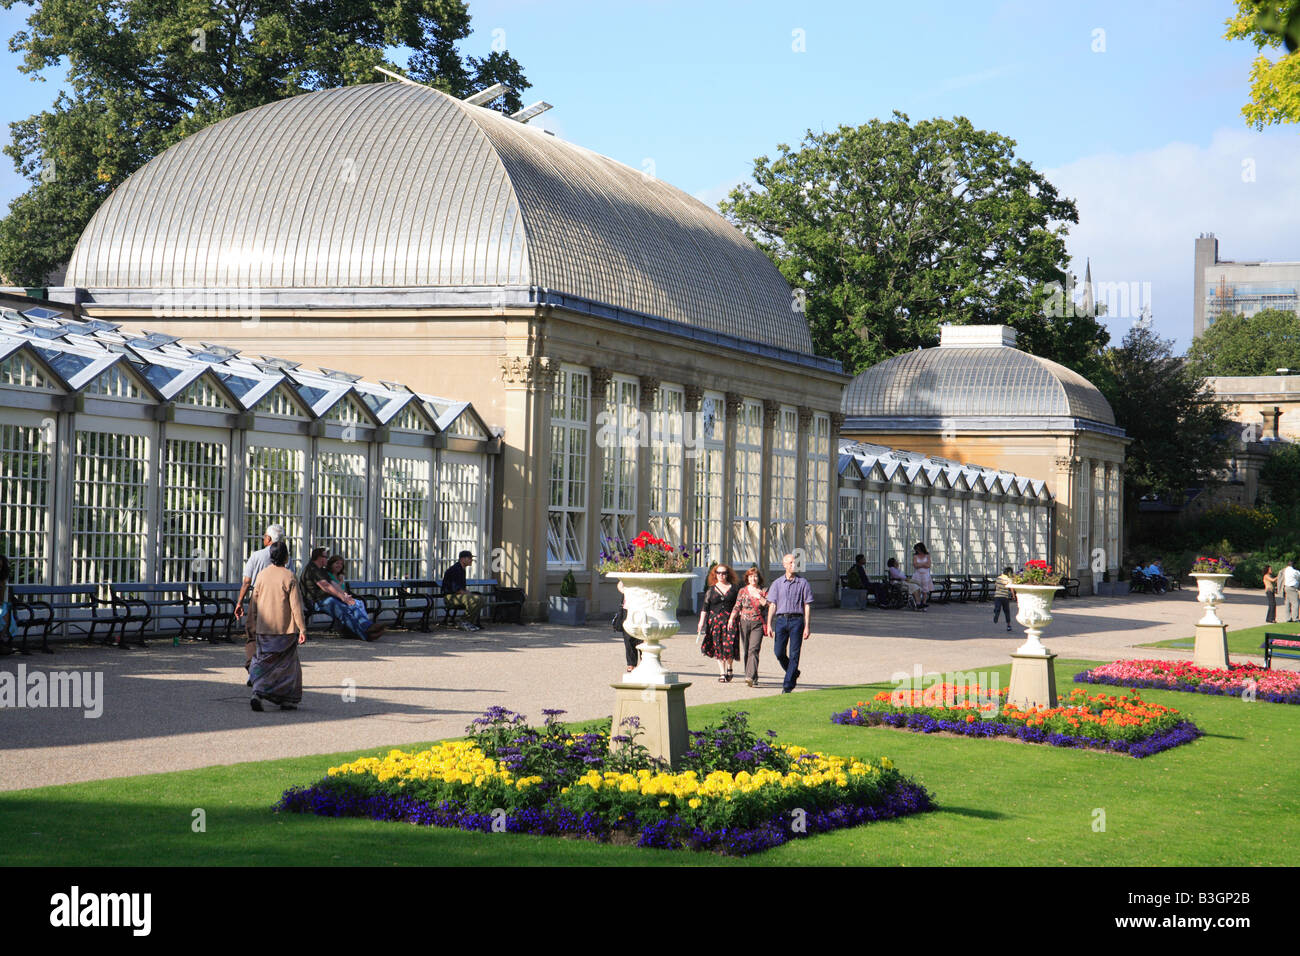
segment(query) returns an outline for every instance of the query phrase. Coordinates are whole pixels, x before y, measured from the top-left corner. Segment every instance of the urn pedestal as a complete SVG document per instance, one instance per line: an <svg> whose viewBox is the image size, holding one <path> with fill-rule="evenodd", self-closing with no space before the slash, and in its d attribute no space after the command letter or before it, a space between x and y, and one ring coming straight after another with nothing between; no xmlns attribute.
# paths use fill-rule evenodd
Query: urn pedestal
<svg viewBox="0 0 1300 956"><path fill-rule="evenodd" d="M693 574L672 574L612 572L606 575L622 582L624 602L627 612L623 627L627 634L642 641L638 646L641 657L638 666L614 685L616 699L611 736L633 736L633 729L623 725L627 718L635 716L640 734L636 740L653 754L676 768L682 753L689 747L684 692L690 684L678 680L676 674L664 670L661 658L665 641L679 632L678 604L683 582L695 579ZM611 740L611 749L620 746Z"/></svg>
<svg viewBox="0 0 1300 956"><path fill-rule="evenodd" d="M681 756L689 748L689 742L684 693L690 682L676 682L671 684L655 685L612 684L616 694L611 736L635 736L637 743L645 747L652 756L661 759L674 769L679 768ZM611 751L622 745L611 740ZM635 727L625 723L630 718L635 718Z"/></svg>
<svg viewBox="0 0 1300 956"><path fill-rule="evenodd" d="M1017 621L1027 629L1027 639L1012 655L1012 667L1008 701L1022 708L1033 707L1054 707L1058 704L1054 671L1055 656L1040 641L1042 631L1052 622L1051 608L1056 592L1061 589L1059 585L1014 585L1018 604Z"/></svg>
<svg viewBox="0 0 1300 956"><path fill-rule="evenodd" d="M1198 601L1206 606L1205 615L1196 623L1193 663L1197 666L1215 669L1227 669L1229 665L1226 635L1226 625L1217 615L1216 606L1224 601L1223 587L1230 574L1216 573L1192 573L1198 584Z"/></svg>

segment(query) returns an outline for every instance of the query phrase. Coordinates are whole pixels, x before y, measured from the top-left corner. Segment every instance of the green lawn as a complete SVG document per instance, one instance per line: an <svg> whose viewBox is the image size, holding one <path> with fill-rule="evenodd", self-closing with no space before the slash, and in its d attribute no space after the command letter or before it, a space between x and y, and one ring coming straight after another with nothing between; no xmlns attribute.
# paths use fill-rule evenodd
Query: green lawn
<svg viewBox="0 0 1300 956"><path fill-rule="evenodd" d="M1268 624L1227 632L1229 657L1240 655L1252 655L1262 658L1264 653L1262 648L1265 632L1295 634L1300 635L1300 624ZM1181 649L1187 650L1189 657L1194 644L1194 634L1187 637L1140 645L1142 647L1151 647Z"/></svg>
<svg viewBox="0 0 1300 956"><path fill-rule="evenodd" d="M934 794L939 811L803 839L745 860L507 834L473 834L396 824L271 813L269 809L286 786L313 782L331 765L372 751L284 760L0 793L0 860L9 865L421 865L565 865L794 865L878 864L897 865L1293 865L1300 860L1300 792L1293 783L1300 758L1299 707L1173 692L1143 691L1144 698L1179 708L1208 734L1185 746L1142 760L1116 754L1060 749L1011 741L925 736L895 729L833 726L828 717L890 684L765 697L748 703L752 727L779 730L781 739L840 754L868 757L886 754ZM1087 662L1057 661L1058 689L1069 692L1072 675ZM690 708L691 725L698 727L721 716L723 705ZM191 832L192 810L206 810L206 833ZM1096 810L1105 811L1105 832L1095 832ZM1009 668L998 668L1005 686Z"/></svg>

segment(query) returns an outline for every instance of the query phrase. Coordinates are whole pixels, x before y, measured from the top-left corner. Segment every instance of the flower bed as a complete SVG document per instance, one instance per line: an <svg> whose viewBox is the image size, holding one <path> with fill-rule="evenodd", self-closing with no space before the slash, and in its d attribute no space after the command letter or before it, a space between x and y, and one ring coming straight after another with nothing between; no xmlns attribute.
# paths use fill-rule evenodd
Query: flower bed
<svg viewBox="0 0 1300 956"><path fill-rule="evenodd" d="M326 777L310 787L287 789L275 809L332 816L357 816L468 830L578 836L667 848L707 849L740 856L776 846L792 838L932 809L926 790L903 776L886 757L872 762L810 752L798 746L776 744L749 732L744 714L729 714L721 724L695 733L685 767L676 773L654 765L632 736L617 735L618 750L611 753L609 733L572 733L557 719L561 711L547 711L543 728L528 727L522 716L496 707L474 723L469 740L444 742L416 754L393 749L386 757L367 757L329 770Z"/></svg>
<svg viewBox="0 0 1300 956"><path fill-rule="evenodd" d="M1255 664L1233 664L1227 669L1201 667L1184 661L1156 660L1122 660L1076 674L1074 680L1082 683L1105 684L1239 697L1246 693L1253 682L1255 699L1276 703L1300 704L1300 672L1271 670Z"/></svg>
<svg viewBox="0 0 1300 956"><path fill-rule="evenodd" d="M1194 740L1202 732L1172 708L1142 701L1139 695L1090 695L1079 687L1059 707L1022 709L1006 701L1008 689L995 690L966 685L943 684L920 690L897 690L878 693L871 702L859 702L854 708L832 715L831 722L859 726L885 726L925 733L944 732L975 737L1011 737L1027 742L1063 747L1098 749L1142 758Z"/></svg>

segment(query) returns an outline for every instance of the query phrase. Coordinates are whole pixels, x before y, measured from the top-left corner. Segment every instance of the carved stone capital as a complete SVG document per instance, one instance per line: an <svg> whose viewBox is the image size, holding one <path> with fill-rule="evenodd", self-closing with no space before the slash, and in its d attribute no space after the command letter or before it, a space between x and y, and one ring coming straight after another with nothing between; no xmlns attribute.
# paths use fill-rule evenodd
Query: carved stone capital
<svg viewBox="0 0 1300 956"><path fill-rule="evenodd" d="M691 412L695 412L700 410L700 405L705 391L703 386L695 385L686 385L684 389L685 401L685 410Z"/></svg>
<svg viewBox="0 0 1300 956"><path fill-rule="evenodd" d="M502 356L500 360L503 382L508 385L520 385L542 389L551 389L554 385L554 380L559 371L560 363L548 356Z"/></svg>
<svg viewBox="0 0 1300 956"><path fill-rule="evenodd" d="M604 405L606 398L607 388L613 377L612 370L605 368L592 368L590 372L591 390L592 401L598 405Z"/></svg>
<svg viewBox="0 0 1300 956"><path fill-rule="evenodd" d="M797 410L798 419L798 423L800 430L806 431L810 426L814 413L812 408L805 406L799 406Z"/></svg>
<svg viewBox="0 0 1300 956"><path fill-rule="evenodd" d="M1054 459L1055 468L1059 471L1069 471L1081 460L1074 456L1059 456Z"/></svg>
<svg viewBox="0 0 1300 956"><path fill-rule="evenodd" d="M652 411L661 382L657 377L643 375L639 377L639 406L641 411L648 412Z"/></svg>
<svg viewBox="0 0 1300 956"><path fill-rule="evenodd" d="M762 403L763 407L764 421L765 426L769 426L775 424L776 418L780 411L781 405L779 401L772 399L764 399Z"/></svg>
<svg viewBox="0 0 1300 956"><path fill-rule="evenodd" d="M734 392L725 392L725 406L729 420L738 421L744 406L744 398L741 394Z"/></svg>
<svg viewBox="0 0 1300 956"><path fill-rule="evenodd" d="M846 418L845 414L838 412L834 412L829 415L831 434L832 438L836 438L840 433Z"/></svg>

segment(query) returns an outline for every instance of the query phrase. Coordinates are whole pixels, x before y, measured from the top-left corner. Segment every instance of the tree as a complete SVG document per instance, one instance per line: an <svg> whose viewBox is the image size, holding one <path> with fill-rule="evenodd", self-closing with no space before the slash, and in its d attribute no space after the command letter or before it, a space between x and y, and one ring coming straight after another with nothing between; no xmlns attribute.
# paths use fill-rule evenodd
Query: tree
<svg viewBox="0 0 1300 956"><path fill-rule="evenodd" d="M1260 53L1252 65L1250 74L1251 100L1241 109L1245 118L1258 129L1270 124L1300 122L1300 51L1300 0L1237 0L1237 13L1226 21L1225 39L1249 39ZM1264 51L1284 47L1287 52L1273 61Z"/></svg>
<svg viewBox="0 0 1300 956"><path fill-rule="evenodd" d="M1165 497L1180 505L1187 489L1208 485L1227 460L1232 429L1202 378L1195 374L1184 359L1173 355L1173 341L1159 339L1145 322L1133 325L1119 347L1106 351L1107 376L1099 383L1115 414L1116 420L1132 441L1126 453L1124 469L1125 516L1131 521L1136 517L1138 501L1147 496Z"/></svg>
<svg viewBox="0 0 1300 956"><path fill-rule="evenodd" d="M1267 500L1276 511L1294 518L1300 513L1300 446L1292 443L1279 443L1272 446L1271 454L1262 467L1259 475L1261 482L1268 487Z"/></svg>
<svg viewBox="0 0 1300 956"><path fill-rule="evenodd" d="M1295 312L1272 309L1264 309L1252 316L1232 315L1219 317L1192 343L1187 355L1189 365L1196 374L1207 376L1225 375L1238 376L1271 375L1279 368L1300 369L1300 317Z"/></svg>
<svg viewBox="0 0 1300 956"><path fill-rule="evenodd" d="M48 110L11 125L12 141L4 150L34 185L12 203L0 226L0 273L19 284L40 285L49 272L66 262L91 215L116 186L143 164L184 137L229 116L297 93L376 80L375 66L389 64L386 54L400 46L409 49L409 76L459 97L502 81L513 89L495 104L508 113L523 107L519 94L529 86L518 63L501 49L484 58L462 58L455 44L470 33L470 15L461 0L46 0L33 9L25 29L11 37L10 50L25 54L21 70L39 79L41 71L66 61L68 93L61 93ZM11 8L19 0L0 0L0 6Z"/></svg>
<svg viewBox="0 0 1300 956"><path fill-rule="evenodd" d="M1027 163L1014 157L1012 139L975 129L965 117L912 122L897 111L892 119L808 136L797 151L782 143L778 158L758 157L753 165L754 186L742 185L720 204L721 211L764 249L793 286L804 291L803 302L817 352L838 358L852 374L902 351L937 343L940 323L1009 324L1018 330L1024 347L1087 374L1097 369L1108 335L1094 316L1045 315L1044 303L1066 283L1065 223L1077 222L1077 208Z"/></svg>

